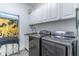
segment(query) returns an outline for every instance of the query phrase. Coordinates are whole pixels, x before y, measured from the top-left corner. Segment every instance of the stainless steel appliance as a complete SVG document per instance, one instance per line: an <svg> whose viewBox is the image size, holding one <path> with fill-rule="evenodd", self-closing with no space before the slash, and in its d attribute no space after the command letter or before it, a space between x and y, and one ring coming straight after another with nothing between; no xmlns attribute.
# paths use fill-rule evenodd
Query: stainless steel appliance
<svg viewBox="0 0 79 59"><path fill-rule="evenodd" d="M79 57L79 8L77 8L76 11L76 27L77 39L77 43L78 41L77 46L77 54Z"/></svg>
<svg viewBox="0 0 79 59"><path fill-rule="evenodd" d="M52 32L45 30L43 30L38 33L36 33L29 35L29 55L32 56L63 56L76 55L76 43L75 45L76 41L74 38L75 38L75 37L73 32L69 32L61 31Z"/></svg>
<svg viewBox="0 0 79 59"><path fill-rule="evenodd" d="M76 49L76 43L75 45L76 41L74 38L75 38L75 37L73 32L67 32L61 31L57 31L55 32L51 32L51 36L46 36L42 38L42 55L45 56L65 56L72 55L76 55L76 51L77 47Z"/></svg>
<svg viewBox="0 0 79 59"><path fill-rule="evenodd" d="M39 56L39 52L40 54L39 49L40 49L39 46L39 38L37 38L39 37L29 36L29 56Z"/></svg>

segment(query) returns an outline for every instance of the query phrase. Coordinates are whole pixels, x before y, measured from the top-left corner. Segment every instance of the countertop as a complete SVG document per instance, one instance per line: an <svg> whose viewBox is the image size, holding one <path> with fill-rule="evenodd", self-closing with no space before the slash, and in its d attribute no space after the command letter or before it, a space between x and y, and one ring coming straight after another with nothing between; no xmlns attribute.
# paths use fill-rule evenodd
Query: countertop
<svg viewBox="0 0 79 59"><path fill-rule="evenodd" d="M44 40L55 43L67 46L73 45L71 44L75 41L77 40L74 38L68 38L70 39L66 38L63 38L59 39L61 38L56 38L53 36L44 36L46 37L42 37L41 39ZM28 36L34 37L40 39L40 38L41 36L38 34L33 34Z"/></svg>
<svg viewBox="0 0 79 59"><path fill-rule="evenodd" d="M75 39L68 38L70 39L66 38L63 38L59 39L61 38L56 38L52 36L48 37L50 36L47 36L42 38L44 40L45 40L56 43L63 45L68 46L72 45L73 42L77 40Z"/></svg>

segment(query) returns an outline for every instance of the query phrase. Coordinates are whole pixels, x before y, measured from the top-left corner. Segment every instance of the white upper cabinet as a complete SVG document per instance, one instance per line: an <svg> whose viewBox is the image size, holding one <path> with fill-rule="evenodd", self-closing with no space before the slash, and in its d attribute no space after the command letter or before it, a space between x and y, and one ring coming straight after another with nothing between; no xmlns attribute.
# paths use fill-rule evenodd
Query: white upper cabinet
<svg viewBox="0 0 79 59"><path fill-rule="evenodd" d="M49 22L51 19L53 21L58 19L59 17L59 11L58 13L59 8L57 7L59 7L57 3L48 3L48 18Z"/></svg>
<svg viewBox="0 0 79 59"><path fill-rule="evenodd" d="M41 15L42 15L41 8L37 8L37 9L33 11L30 15L31 23L33 24L38 23L41 19L42 18Z"/></svg>
<svg viewBox="0 0 79 59"><path fill-rule="evenodd" d="M43 22L56 21L62 19L66 19L75 17L76 14L75 14L77 6L78 6L78 4L72 3L50 3L46 4L47 3L43 4L34 10L32 12L30 16L31 20L31 24L42 23Z"/></svg>
<svg viewBox="0 0 79 59"><path fill-rule="evenodd" d="M40 23L44 20L46 20L48 16L47 11L47 4L44 4L40 6L32 12L30 16L32 23Z"/></svg>
<svg viewBox="0 0 79 59"><path fill-rule="evenodd" d="M77 4L71 3L62 3L61 6L61 17L62 19L75 17L76 7L77 9Z"/></svg>
<svg viewBox="0 0 79 59"><path fill-rule="evenodd" d="M48 19L48 4L43 4L41 7L42 16L41 14L42 20L44 20Z"/></svg>
<svg viewBox="0 0 79 59"><path fill-rule="evenodd" d="M58 4L54 3L47 3L49 4L46 3L44 4L43 4L36 9L31 13L30 17L32 21L31 23L38 23L50 21L58 20L59 15L58 17L59 13L58 15Z"/></svg>

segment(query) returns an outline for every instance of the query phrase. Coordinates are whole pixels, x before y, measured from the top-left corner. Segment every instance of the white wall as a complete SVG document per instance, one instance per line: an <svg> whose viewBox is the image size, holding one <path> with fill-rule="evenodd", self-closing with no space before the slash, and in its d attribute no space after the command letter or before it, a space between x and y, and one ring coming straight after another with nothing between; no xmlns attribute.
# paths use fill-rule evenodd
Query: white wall
<svg viewBox="0 0 79 59"><path fill-rule="evenodd" d="M28 46L27 43L28 45L27 38L23 35L30 30L28 29L29 27L28 26L29 22L28 19L29 21L28 12L28 11L30 7L25 4L21 3L10 3L12 4L8 3L10 4L6 3L2 3L1 5L0 3L0 11L11 13L17 15L21 16L19 18L19 24L20 28L19 26L20 30L20 37L19 35L20 39L20 49L23 49L25 47L27 48ZM25 44L26 44L27 45L25 45Z"/></svg>
<svg viewBox="0 0 79 59"><path fill-rule="evenodd" d="M46 23L34 25L36 28L37 32L41 31L39 30L44 30L57 31L71 31L76 32L76 20L74 19L66 19L68 20L64 20L60 21L61 20L57 21Z"/></svg>

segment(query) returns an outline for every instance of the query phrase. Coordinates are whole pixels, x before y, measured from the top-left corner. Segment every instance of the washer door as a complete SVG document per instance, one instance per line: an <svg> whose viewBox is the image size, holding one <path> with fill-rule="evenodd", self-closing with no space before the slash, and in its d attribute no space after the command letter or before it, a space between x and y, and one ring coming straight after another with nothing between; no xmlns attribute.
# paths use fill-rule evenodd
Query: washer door
<svg viewBox="0 0 79 59"><path fill-rule="evenodd" d="M46 40L42 40L42 55L45 56L65 56L66 55L66 51L64 46L51 42Z"/></svg>

